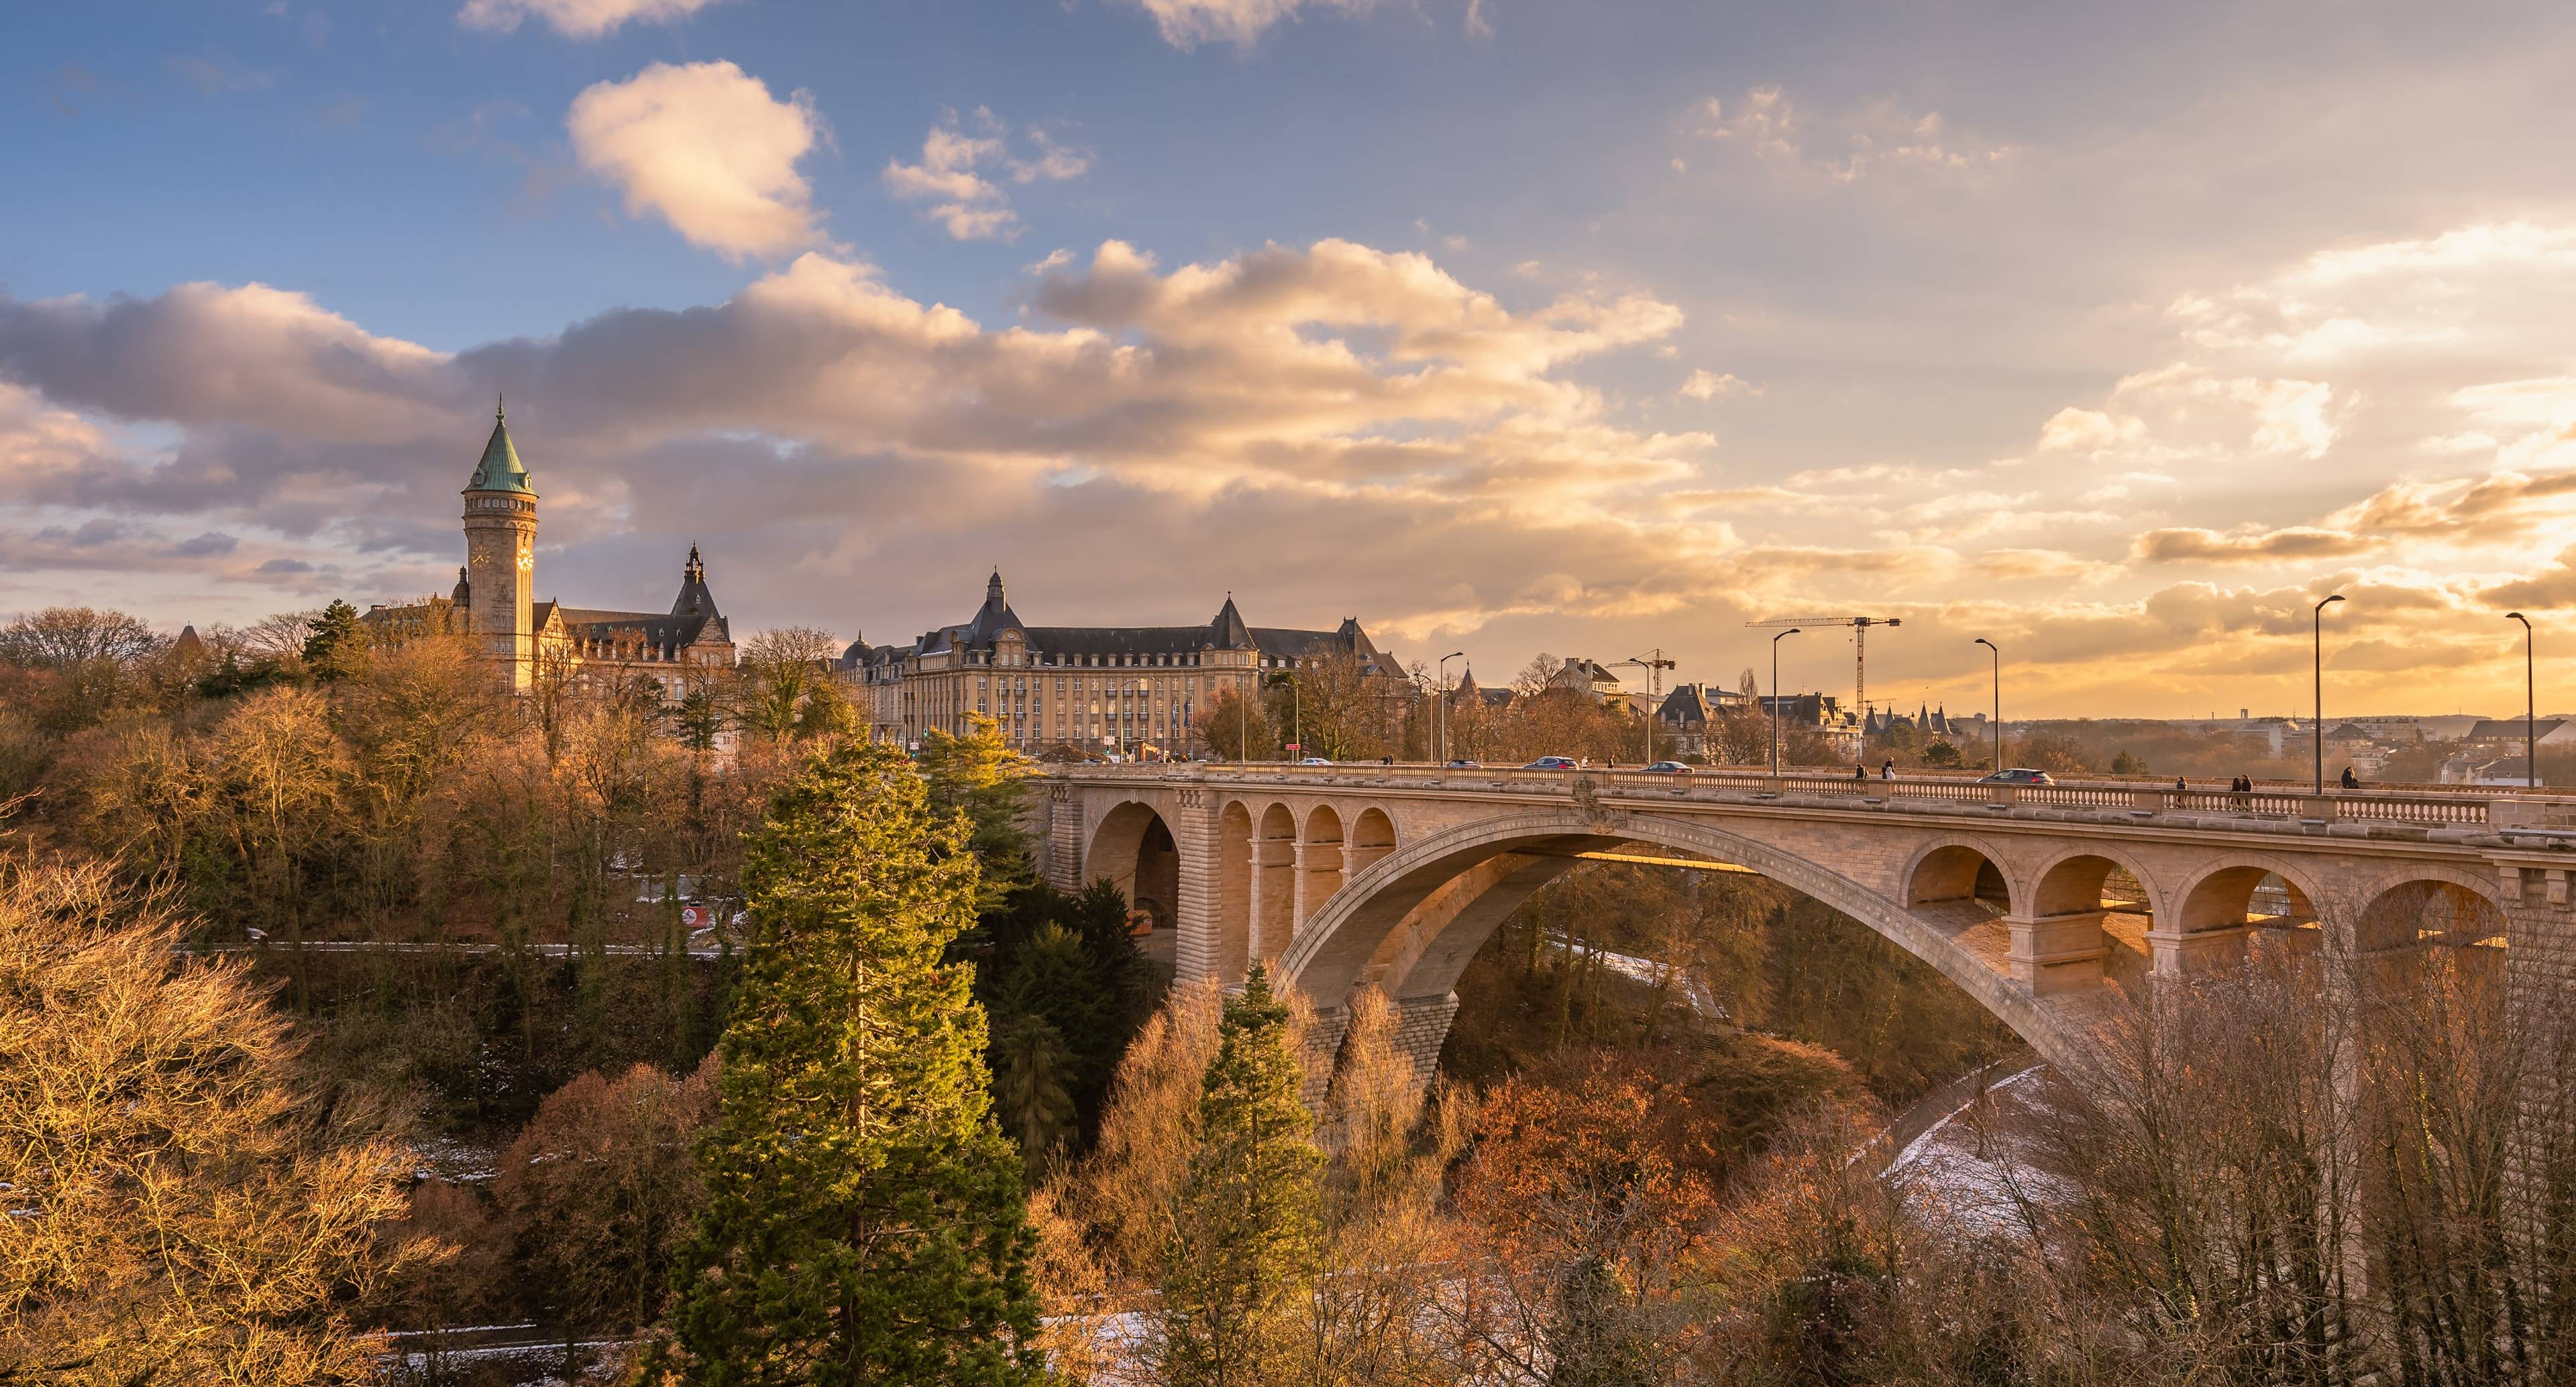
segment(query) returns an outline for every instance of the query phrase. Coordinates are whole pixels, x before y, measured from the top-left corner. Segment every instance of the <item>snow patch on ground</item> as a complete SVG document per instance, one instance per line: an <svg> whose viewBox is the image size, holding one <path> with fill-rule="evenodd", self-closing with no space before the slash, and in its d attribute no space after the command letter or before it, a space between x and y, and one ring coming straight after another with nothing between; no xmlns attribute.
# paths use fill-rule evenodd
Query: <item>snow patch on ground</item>
<svg viewBox="0 0 2576 1387"><path fill-rule="evenodd" d="M2028 1135L2059 1116L2050 1100L2051 1069L2042 1063L2015 1073L1941 1119L1908 1145L1888 1167L1888 1177L1975 1230L2000 1233L2027 1229L2026 1204L2056 1205L2074 1197L2074 1187L2033 1167Z"/></svg>

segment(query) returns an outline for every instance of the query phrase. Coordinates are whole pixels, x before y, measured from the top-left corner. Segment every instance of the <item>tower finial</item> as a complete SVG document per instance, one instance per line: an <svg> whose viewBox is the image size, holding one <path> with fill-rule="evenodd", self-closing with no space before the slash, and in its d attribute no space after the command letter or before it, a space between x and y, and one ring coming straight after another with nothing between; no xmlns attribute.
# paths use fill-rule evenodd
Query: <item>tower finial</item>
<svg viewBox="0 0 2576 1387"><path fill-rule="evenodd" d="M496 422L505 420L504 399L502 393L496 391L496 408L495 412Z"/></svg>

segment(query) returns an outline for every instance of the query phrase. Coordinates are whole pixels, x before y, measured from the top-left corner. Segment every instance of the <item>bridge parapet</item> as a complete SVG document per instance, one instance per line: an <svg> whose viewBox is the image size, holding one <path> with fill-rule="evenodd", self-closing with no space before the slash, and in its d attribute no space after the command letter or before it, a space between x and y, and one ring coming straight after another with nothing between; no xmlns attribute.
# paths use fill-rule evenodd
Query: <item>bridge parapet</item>
<svg viewBox="0 0 2576 1387"><path fill-rule="evenodd" d="M1682 774L1597 769L1451 768L1419 764L1306 766L1261 764L1130 763L1048 767L1049 778L1159 784L1241 785L1316 791L1342 788L1457 793L1573 793L1584 784L1597 793L1667 797L1680 801L1726 799L1818 801L1860 809L1922 802L1952 806L2103 809L2143 815L2186 814L2313 823L2392 824L2565 830L2576 837L2576 797L2498 792L2492 787L2329 790L2320 796L2300 787L2266 786L2246 793L2205 787L2180 789L2136 779L2067 781L2049 785L1998 784L1963 776L1910 774L1892 780L1802 773L1771 774L1761 768L1705 768Z"/></svg>

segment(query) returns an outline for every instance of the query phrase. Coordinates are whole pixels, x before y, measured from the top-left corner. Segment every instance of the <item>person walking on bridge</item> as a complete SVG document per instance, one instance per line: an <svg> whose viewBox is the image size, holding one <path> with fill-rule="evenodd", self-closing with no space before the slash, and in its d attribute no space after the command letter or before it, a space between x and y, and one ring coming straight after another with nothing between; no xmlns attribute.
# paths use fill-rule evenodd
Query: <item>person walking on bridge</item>
<svg viewBox="0 0 2576 1387"><path fill-rule="evenodd" d="M2348 790L2361 788L2361 784L2352 766L2348 765L2343 769L2340 779L2340 787Z"/></svg>
<svg viewBox="0 0 2576 1387"><path fill-rule="evenodd" d="M1895 778L1893 758L1889 756L1883 763L1880 778L1884 781L1891 781Z"/></svg>

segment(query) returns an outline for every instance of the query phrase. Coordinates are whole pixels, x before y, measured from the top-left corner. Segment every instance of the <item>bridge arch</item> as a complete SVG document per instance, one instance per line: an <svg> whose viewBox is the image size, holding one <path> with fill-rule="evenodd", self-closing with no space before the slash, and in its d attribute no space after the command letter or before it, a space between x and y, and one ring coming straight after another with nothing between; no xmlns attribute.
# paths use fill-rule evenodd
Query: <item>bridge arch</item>
<svg viewBox="0 0 2576 1387"><path fill-rule="evenodd" d="M2125 871L2139 886L2146 898L2146 916L2162 919L2166 905L2154 875L2126 848L2106 842L2066 846L2038 863L2027 875L2029 914L2039 917L2104 910L2103 893L2113 870Z"/></svg>
<svg viewBox="0 0 2576 1387"><path fill-rule="evenodd" d="M1577 812L1543 810L1454 827L1399 846L1351 878L1343 890L1319 909L1280 958L1278 974L1302 988L1319 1008L1340 1008L1360 986L1375 984L1404 1007L1431 1006L1446 998L1470 959L1513 906L1580 860L1575 855L1624 843L1649 843L1747 867L1850 915L1951 979L2044 1055L2069 1061L2081 1054L2078 1030L1958 938L1958 929L1804 857L1709 824L1652 815L1623 816L1606 820ZM1970 847L1980 864L1993 860Z"/></svg>
<svg viewBox="0 0 2576 1387"><path fill-rule="evenodd" d="M1130 798L1113 806L1102 818L1083 857L1083 876L1086 881L1108 880L1118 887L1132 910L1150 915L1157 930L1171 928L1178 917L1179 857L1176 841L1167 822L1153 804Z"/></svg>
<svg viewBox="0 0 2576 1387"><path fill-rule="evenodd" d="M2381 874L2355 895L2354 946L2363 951L2410 947L2428 941L2459 945L2487 943L2505 934L2503 903L2496 883L2466 871L2438 863L2416 863Z"/></svg>
<svg viewBox="0 0 2576 1387"><path fill-rule="evenodd" d="M1954 834L1935 837L1914 849L1900 876L1902 904L1912 907L1983 900L2003 907L2000 913L2023 914L2024 902L2011 873L2005 870L2006 854L1997 846L1975 836Z"/></svg>
<svg viewBox="0 0 2576 1387"><path fill-rule="evenodd" d="M2278 876L2292 893L2294 903L2303 902L2322 919L2328 898L2321 886L2303 867L2267 853L2230 853L2200 866L2166 898L2169 913L2158 917L2171 920L2174 933L2193 934L2248 926L2252 895L2265 875Z"/></svg>
<svg viewBox="0 0 2576 1387"><path fill-rule="evenodd" d="M1242 800L1225 802L1218 814L1216 840L1216 895L1209 965L1217 978L1229 981L1245 975L1252 955L1254 908L1254 823L1251 811Z"/></svg>

